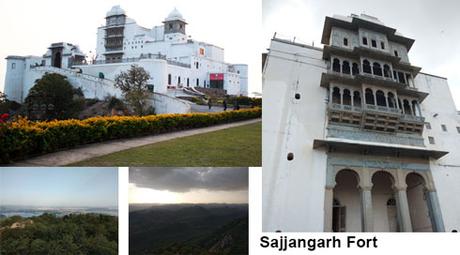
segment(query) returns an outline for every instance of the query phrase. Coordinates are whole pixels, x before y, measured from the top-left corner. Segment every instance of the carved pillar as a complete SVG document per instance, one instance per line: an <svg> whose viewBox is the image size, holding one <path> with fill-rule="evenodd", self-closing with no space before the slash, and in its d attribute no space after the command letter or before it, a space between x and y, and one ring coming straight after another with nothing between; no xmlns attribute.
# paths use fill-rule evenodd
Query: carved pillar
<svg viewBox="0 0 460 255"><path fill-rule="evenodd" d="M445 230L444 224L443 222L442 215L437 195L436 191L432 190L427 190L427 199L432 220L433 231L436 232L444 232Z"/></svg>
<svg viewBox="0 0 460 255"><path fill-rule="evenodd" d="M398 212L398 217L400 225L400 231L403 232L412 232L412 227L409 208L406 191L407 185L398 185L394 187L395 191L395 195L397 208Z"/></svg>
<svg viewBox="0 0 460 255"><path fill-rule="evenodd" d="M365 187L361 187L362 208L363 218L363 232L373 232L373 213L372 198L372 194L371 192L372 186L367 186Z"/></svg>

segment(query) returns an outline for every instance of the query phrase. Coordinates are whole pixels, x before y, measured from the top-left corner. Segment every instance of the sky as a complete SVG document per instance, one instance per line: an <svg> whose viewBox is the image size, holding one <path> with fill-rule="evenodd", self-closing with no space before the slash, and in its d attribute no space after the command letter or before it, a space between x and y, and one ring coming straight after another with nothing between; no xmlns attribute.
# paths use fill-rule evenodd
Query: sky
<svg viewBox="0 0 460 255"><path fill-rule="evenodd" d="M42 207L117 207L118 201L118 172L117 168L79 168L67 167L63 168L57 167L38 167L34 168L20 167L10 168L4 167L0 169L0 205L8 205Z"/></svg>
<svg viewBox="0 0 460 255"><path fill-rule="evenodd" d="M166 204L189 203L248 203L248 168L131 168L129 175L129 203L155 203Z"/></svg>
<svg viewBox="0 0 460 255"><path fill-rule="evenodd" d="M231 63L243 63L249 65L249 92L261 91L260 67L261 63L260 50L261 4L260 0L251 1L241 0L170 0L166 1L144 0L42 0L38 1L22 0L0 0L0 32L3 36L0 45L0 91L3 91L6 67L5 57L9 55L43 55L51 43L58 42L66 42L79 45L81 50L87 54L95 51L97 27L105 24L105 16L112 6L119 5L126 11L127 16L134 19L139 25L149 28L162 24L162 22L175 7L181 12L188 24L186 29L188 34L194 39L219 46L225 48L225 61Z"/></svg>
<svg viewBox="0 0 460 255"><path fill-rule="evenodd" d="M263 0L262 6L263 12L262 20L263 28L263 51L269 47L270 40L277 31L277 37L285 39L291 39L295 37L297 42L312 45L313 41L315 46L322 47L320 43L325 17L337 14L347 16L353 13L358 15L362 13L376 17L386 25L395 28L405 36L416 40L409 53L409 57L412 64L421 67L423 72L447 78L457 109L460 109L460 73L458 69L460 61L460 31L458 27L460 20L458 13L460 9L460 0L404 0L388 0L380 1L358 0Z"/></svg>

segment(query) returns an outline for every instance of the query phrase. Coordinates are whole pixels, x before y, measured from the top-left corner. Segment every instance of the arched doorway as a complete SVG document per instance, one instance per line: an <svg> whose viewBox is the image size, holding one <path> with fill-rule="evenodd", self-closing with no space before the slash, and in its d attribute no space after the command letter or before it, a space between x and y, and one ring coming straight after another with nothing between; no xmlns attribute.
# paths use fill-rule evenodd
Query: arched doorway
<svg viewBox="0 0 460 255"><path fill-rule="evenodd" d="M430 211L428 206L427 199L426 183L424 179L420 174L415 173L411 173L406 176L407 192L407 196L412 227L413 232L432 232L433 230L431 219Z"/></svg>
<svg viewBox="0 0 460 255"><path fill-rule="evenodd" d="M336 184L333 191L334 200L338 203L333 203L332 227L333 231L337 230L341 232L362 232L362 222L361 201L359 187L359 179L358 175L355 171L348 169L342 169L336 175Z"/></svg>
<svg viewBox="0 0 460 255"><path fill-rule="evenodd" d="M394 184L394 180L393 176L389 173L385 171L378 171L372 175L372 184L373 182L372 193L373 210L374 218L374 232L395 232L399 231L399 226L397 218L396 202L394 198L394 192L393 188Z"/></svg>
<svg viewBox="0 0 460 255"><path fill-rule="evenodd" d="M54 54L53 62L52 66L54 67L61 68L62 62L62 56L60 52L59 51Z"/></svg>

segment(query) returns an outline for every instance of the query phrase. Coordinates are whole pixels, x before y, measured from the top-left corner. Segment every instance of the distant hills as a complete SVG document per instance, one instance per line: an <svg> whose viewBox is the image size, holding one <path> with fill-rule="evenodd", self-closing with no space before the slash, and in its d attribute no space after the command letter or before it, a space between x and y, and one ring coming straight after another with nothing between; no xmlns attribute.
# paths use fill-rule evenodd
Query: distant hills
<svg viewBox="0 0 460 255"><path fill-rule="evenodd" d="M196 255L209 254L248 254L248 204L185 204L163 205L144 205L130 205L130 217L129 221L130 239L130 254L136 255L151 254L174 254L178 255L183 254Z"/></svg>

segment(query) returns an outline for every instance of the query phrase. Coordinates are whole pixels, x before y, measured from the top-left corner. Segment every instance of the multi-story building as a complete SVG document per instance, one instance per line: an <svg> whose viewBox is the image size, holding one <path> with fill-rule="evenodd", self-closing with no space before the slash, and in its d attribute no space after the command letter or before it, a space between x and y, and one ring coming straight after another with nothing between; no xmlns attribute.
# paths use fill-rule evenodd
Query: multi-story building
<svg viewBox="0 0 460 255"><path fill-rule="evenodd" d="M156 93L166 95L184 95L177 90L193 93L198 93L193 87L215 88L225 90L228 95L248 95L248 66L244 64L229 64L224 61L224 49L214 45L192 39L186 32L187 22L175 8L165 19L162 25L149 29L139 25L132 19L128 17L120 6L114 6L106 15L106 24L98 28L97 37L96 54L87 61L87 57L79 50L78 46L68 43L53 43L48 49L47 53L41 57L29 56L8 56L5 84L5 92L9 99L22 103L36 80L49 71L65 75L74 86L81 87L86 98L102 98L108 95L120 96L120 91L113 86L113 80L122 71L126 71L134 64L143 67L150 75L149 88Z"/></svg>
<svg viewBox="0 0 460 255"><path fill-rule="evenodd" d="M420 72L421 68L410 64L408 52L415 41L402 35L394 29L386 26L376 18L364 14L360 15L326 17L322 37L323 48L318 48L273 37L264 67L263 86L264 107L263 136L263 231L407 231L460 231L460 156L460 120L447 83L447 79Z"/></svg>

